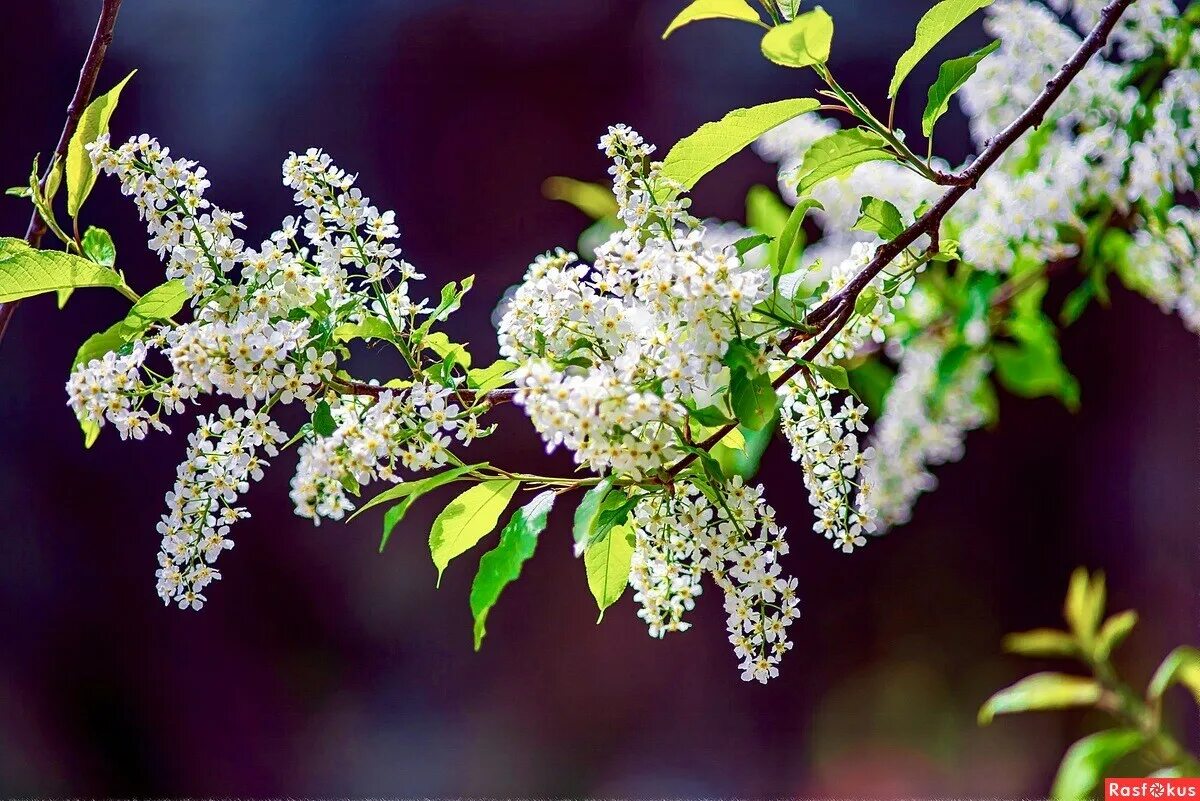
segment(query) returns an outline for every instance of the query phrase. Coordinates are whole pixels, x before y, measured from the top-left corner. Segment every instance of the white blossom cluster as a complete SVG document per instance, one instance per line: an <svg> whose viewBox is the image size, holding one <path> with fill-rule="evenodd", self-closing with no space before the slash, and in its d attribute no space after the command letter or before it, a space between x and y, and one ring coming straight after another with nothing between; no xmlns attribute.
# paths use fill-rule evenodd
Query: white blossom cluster
<svg viewBox="0 0 1200 801"><path fill-rule="evenodd" d="M1189 330L1200 335L1200 212L1179 206L1168 211L1166 226L1138 230L1127 254L1124 277L1136 289L1158 304L1163 311L1178 313Z"/></svg>
<svg viewBox="0 0 1200 801"><path fill-rule="evenodd" d="M511 299L499 325L500 354L519 363L516 402L523 406L550 450L562 443L573 452L576 462L600 473L612 470L638 478L681 456L676 437L686 418L685 400L706 406L720 386L721 361L740 324L767 291L767 272L744 267L731 248L708 246L705 229L686 214L687 200L660 173L660 164L652 163L645 175L641 168L654 149L628 128L617 125L601 141L600 147L613 159L614 190L624 226L597 249L594 265L580 264L574 254L558 251L536 259Z"/></svg>
<svg viewBox="0 0 1200 801"><path fill-rule="evenodd" d="M291 496L297 515L312 519L318 526L322 518L340 519L355 506L347 495L347 484L356 488L378 479L398 483L404 479L396 470L423 471L443 465L450 459L451 436L465 446L482 434L477 416L454 403L452 389L426 383L419 383L406 388L385 391L378 397L340 396L330 408L336 427L331 434L310 439L301 446L297 470L291 482Z"/></svg>
<svg viewBox="0 0 1200 801"><path fill-rule="evenodd" d="M223 404L217 415L199 416L197 430L189 435L187 456L177 469L177 479L173 488L166 496L167 510L157 527L163 542L158 556L157 591L165 604L176 602L180 609L201 609L206 599L202 592L208 584L222 577L212 565L223 551L234 547L228 534L235 521L251 516L247 509L236 504L252 482L261 480L266 462L258 453L275 456L286 435L266 414L242 408L232 412Z"/></svg>
<svg viewBox="0 0 1200 801"><path fill-rule="evenodd" d="M114 148L106 135L87 148L97 168L120 178L122 193L132 196L150 236L149 246L165 263L167 278L181 280L192 308L191 321L158 320L125 347L76 367L68 383L69 404L81 419L101 426L111 422L123 438L143 438L151 427L166 429L161 416L179 413L208 394L239 400L245 406L232 413L223 405L220 417L201 417L164 516L159 592L165 601L198 609L204 600L201 589L220 575L208 566L221 550L231 546L229 527L246 512L235 501L267 463L255 454L260 447L272 456L284 435L268 415L276 405L301 404L311 413L328 400L336 429L329 438L306 432L292 494L298 515L338 518L351 506L346 489L376 478L400 482L396 467L419 470L446 463L451 434L465 445L481 433L476 415L448 400L454 390L424 382L372 398L339 395L334 373L346 350L330 333L339 325L383 324L416 371L420 366L421 338L428 333L429 303L408 297L409 282L423 277L400 257L393 211L380 212L354 185L355 180L318 149L290 155L283 165L283 184L292 190L302 215L288 218L256 250L236 236L243 216L214 206L203 196L209 184L204 168L142 135Z"/></svg>
<svg viewBox="0 0 1200 801"><path fill-rule="evenodd" d="M721 503L714 504L692 484L678 485L672 494L651 495L638 504L631 519L635 542L630 581L641 608L637 614L648 623L650 636L661 637L672 631L684 631L691 625L682 619L702 592L701 578L706 572L723 592L729 637L739 660L742 680L765 683L778 675L778 663L792 645L786 630L800 616L795 578L783 578L778 558L788 552L784 529L775 524L775 511L764 501L761 486L749 487L737 477L722 489Z"/></svg>
<svg viewBox="0 0 1200 801"><path fill-rule="evenodd" d="M965 434L986 422L986 413L976 397L991 368L990 360L982 353L971 353L947 381L939 385L938 367L945 352L944 344L934 337L923 337L907 345L899 361L900 368L888 392L884 408L872 431L871 443L872 457L867 459L863 472L875 507L874 532L882 533L891 527L909 522L913 506L920 494L935 489L937 481L928 468L960 459L963 455Z"/></svg>

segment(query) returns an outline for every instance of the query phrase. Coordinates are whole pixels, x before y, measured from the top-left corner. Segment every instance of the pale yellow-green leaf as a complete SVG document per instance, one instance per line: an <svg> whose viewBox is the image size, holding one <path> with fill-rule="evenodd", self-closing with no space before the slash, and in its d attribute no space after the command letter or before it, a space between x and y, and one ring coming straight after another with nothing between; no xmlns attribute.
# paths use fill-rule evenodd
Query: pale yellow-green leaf
<svg viewBox="0 0 1200 801"><path fill-rule="evenodd" d="M1003 641L1003 649L1011 653L1033 657L1070 657L1078 654L1078 648L1074 639L1070 634L1064 631L1043 628L1007 635Z"/></svg>
<svg viewBox="0 0 1200 801"><path fill-rule="evenodd" d="M1101 628L1096 638L1096 655L1098 659L1103 660L1107 659L1115 648L1119 646L1131 632L1138 620L1138 616L1135 610L1126 610L1107 619Z"/></svg>
<svg viewBox="0 0 1200 801"><path fill-rule="evenodd" d="M981 708L978 714L979 724L985 725L993 720L994 715L1027 711L1057 709L1093 705L1100 699L1102 692L1100 685L1092 679L1070 675L1054 673L1038 673L1027 677L993 695Z"/></svg>
<svg viewBox="0 0 1200 801"><path fill-rule="evenodd" d="M1180 646L1169 654L1154 674L1147 692L1148 698L1159 699L1167 689L1174 684L1180 684L1187 688L1200 705L1200 649L1189 646Z"/></svg>
<svg viewBox="0 0 1200 801"><path fill-rule="evenodd" d="M749 108L732 110L720 120L704 124L697 131L681 140L673 147L664 160L663 174L682 183L687 188L691 188L700 178L748 145L764 133L789 120L818 108L820 102L807 98L798 98L769 103Z"/></svg>
<svg viewBox="0 0 1200 801"><path fill-rule="evenodd" d="M111 269L60 251L38 250L29 247L22 239L0 238L0 303L11 302L39 294L77 287L119 287L123 283L120 275Z"/></svg>
<svg viewBox="0 0 1200 801"><path fill-rule="evenodd" d="M390 325L383 319L372 316L367 316L359 323L344 323L336 327L333 331L333 338L339 342L347 342L357 339L379 339L390 340L394 337Z"/></svg>
<svg viewBox="0 0 1200 801"><path fill-rule="evenodd" d="M611 187L595 183L586 182L563 176L551 176L542 183L542 193L546 198L571 204L594 220L606 218L615 215L618 209L617 203Z"/></svg>
<svg viewBox="0 0 1200 801"><path fill-rule="evenodd" d="M438 570L438 582L450 561L470 549L496 527L499 518L520 484L515 480L493 480L483 482L467 490L452 501L435 519L429 538L432 559Z"/></svg>
<svg viewBox="0 0 1200 801"><path fill-rule="evenodd" d="M508 374L519 366L514 362L503 360L499 360L485 367L470 369L467 374L468 386L479 393L485 393L509 383Z"/></svg>
<svg viewBox="0 0 1200 801"><path fill-rule="evenodd" d="M746 447L746 441L744 435L737 427L733 428L718 443L736 451L744 451Z"/></svg>
<svg viewBox="0 0 1200 801"><path fill-rule="evenodd" d="M180 279L172 279L150 290L137 301L129 312L129 318L140 318L147 321L167 320L171 318L182 310L188 299L189 295L184 281Z"/></svg>
<svg viewBox="0 0 1200 801"><path fill-rule="evenodd" d="M768 59L780 65L798 68L823 64L829 60L833 30L833 20L820 6L797 17L791 21L773 28L764 35L761 44L761 50Z"/></svg>
<svg viewBox="0 0 1200 801"><path fill-rule="evenodd" d="M952 30L977 11L991 4L992 0L943 0L929 9L918 22L914 42L898 59L889 87L888 98L894 98L901 84L920 60L932 50L934 46Z"/></svg>
<svg viewBox="0 0 1200 801"><path fill-rule="evenodd" d="M761 24L761 16L744 0L694 0L673 19L661 36L664 40L681 27L692 22L708 19L729 19Z"/></svg>
<svg viewBox="0 0 1200 801"><path fill-rule="evenodd" d="M628 582L633 548L629 540L631 531L628 525L622 524L613 527L603 539L588 545L584 553L584 559L588 585L597 603L602 620L604 611L621 597Z"/></svg>
<svg viewBox="0 0 1200 801"><path fill-rule="evenodd" d="M83 112L75 132L69 142L66 164L66 177L68 196L68 211L71 217L75 218L96 180L96 175L84 146L92 143L108 130L110 119L117 105L122 89L137 71L134 70L108 92L94 99Z"/></svg>

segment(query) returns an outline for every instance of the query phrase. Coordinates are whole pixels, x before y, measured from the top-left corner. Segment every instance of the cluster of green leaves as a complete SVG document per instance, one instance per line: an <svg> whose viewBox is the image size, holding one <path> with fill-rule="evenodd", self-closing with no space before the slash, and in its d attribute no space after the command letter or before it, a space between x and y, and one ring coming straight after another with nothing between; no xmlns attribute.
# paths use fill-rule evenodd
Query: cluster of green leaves
<svg viewBox="0 0 1200 801"><path fill-rule="evenodd" d="M1200 650L1190 646L1177 647L1162 661L1143 694L1136 693L1119 678L1111 660L1114 651L1132 632L1139 618L1132 609L1105 617L1106 591L1104 575L1079 568L1072 574L1064 606L1065 630L1043 628L1007 636L1004 642L1006 651L1028 657L1081 661L1091 675L1077 675L1054 672L1037 672L994 694L979 710L979 722L987 725L999 714L1084 707L1101 711L1114 721L1114 726L1084 737L1069 748L1061 763L1050 796L1057 801L1074 801L1092 796L1103 777L1119 769L1122 776L1148 772L1153 776L1200 776L1200 765L1163 726L1163 698L1168 689L1177 685L1188 690L1196 703L1200 705Z"/></svg>

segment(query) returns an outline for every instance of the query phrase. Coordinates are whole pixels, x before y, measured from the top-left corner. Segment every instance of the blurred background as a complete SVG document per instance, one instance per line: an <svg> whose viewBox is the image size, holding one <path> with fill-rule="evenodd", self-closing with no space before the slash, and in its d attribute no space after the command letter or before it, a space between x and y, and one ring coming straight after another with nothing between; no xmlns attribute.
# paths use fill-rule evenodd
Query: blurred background
<svg viewBox="0 0 1200 801"><path fill-rule="evenodd" d="M657 642L647 636L628 593L597 627L581 564L571 557L570 507L557 509L533 559L493 612L482 653L472 653L468 592L478 551L453 563L438 591L425 537L441 496L419 504L380 556L377 515L316 529L291 514L286 491L295 453L287 452L247 499L252 511L201 614L162 607L154 591L156 523L184 446L182 433L122 444L109 429L86 451L62 389L77 344L125 312L116 293L80 291L63 314L47 296L22 304L0 351L0 795L656 796L1043 797L1063 749L1097 723L1080 714L1027 715L975 726L979 703L1033 666L1000 653L1002 633L1057 623L1068 574L1078 564L1108 570L1112 609L1136 607L1144 619L1119 658L1123 671L1140 683L1173 645L1197 640L1200 509L1200 365L1195 338L1145 301L1123 292L1064 333L1065 360L1083 384L1082 411L1002 396L999 426L970 435L965 460L939 470L941 489L919 501L914 521L848 557L813 533L799 471L776 442L760 475L792 536L787 568L800 578L804 612L781 677L764 687L740 682L715 592L702 596L692 631ZM406 256L428 275L428 292L472 272L478 280L454 324L482 364L496 355L490 310L535 254L574 241L587 220L571 207L543 200L539 183L554 173L603 181L607 166L594 144L609 123L629 122L662 148L732 108L812 92L811 76L771 66L758 56L756 30L726 21L694 25L663 43L658 36L684 0L497 0L493 2L212 0L188 3L127 1L99 84L102 91L138 67L111 125L116 139L144 131L209 167L214 202L245 213L255 243L292 209L278 170L288 151L324 146L381 208L396 208ZM34 154L51 152L98 12L99 0L48 0L0 8L0 181L22 184ZM925 4L919 0L825 0L838 27L832 64L841 82L876 104ZM103 178L85 210L86 222L111 229L131 285L143 291L162 279L133 207ZM773 181L773 169L746 152L698 186L698 214L741 219L748 187ZM506 434L475 446L481 456L519 469L547 465L538 438L514 408L497 413ZM0 197L0 232L20 236L29 217L26 201ZM938 140L952 160L965 157L965 125L947 117ZM986 41L976 19L935 55L956 56ZM899 122L913 128L924 104L923 90L903 94ZM1181 694L1168 705L1195 744L1195 710ZM927 86L941 58L928 58L908 85ZM362 371L386 377L389 363L369 353Z"/></svg>

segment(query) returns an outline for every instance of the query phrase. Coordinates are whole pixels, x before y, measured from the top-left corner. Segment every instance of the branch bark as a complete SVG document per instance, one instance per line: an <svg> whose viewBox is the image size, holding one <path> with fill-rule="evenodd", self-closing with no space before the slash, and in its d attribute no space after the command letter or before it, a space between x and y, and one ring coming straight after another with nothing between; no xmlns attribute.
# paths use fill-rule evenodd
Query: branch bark
<svg viewBox="0 0 1200 801"><path fill-rule="evenodd" d="M65 159L70 141L76 130L81 116L91 99L103 61L113 38L113 32L122 0L102 0L100 13L91 43L82 66L76 88L67 108L67 116L54 153L60 163ZM32 247L37 248L47 230L46 224L35 208L32 214L25 236L26 242ZM0 340L2 340L8 325L20 301L13 301L5 304L0 304ZM41 178L41 185L44 191L55 160L52 158Z"/></svg>

